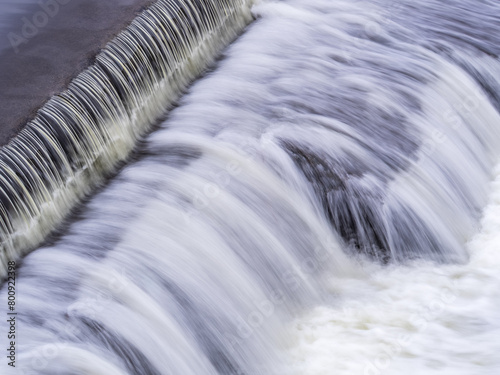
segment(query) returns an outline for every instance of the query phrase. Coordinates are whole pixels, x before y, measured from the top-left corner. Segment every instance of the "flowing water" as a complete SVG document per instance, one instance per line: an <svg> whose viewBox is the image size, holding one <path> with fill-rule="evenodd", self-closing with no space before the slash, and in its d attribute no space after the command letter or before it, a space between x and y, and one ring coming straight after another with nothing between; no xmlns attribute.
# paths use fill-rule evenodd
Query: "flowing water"
<svg viewBox="0 0 500 375"><path fill-rule="evenodd" d="M499 180L491 184L500 149L500 43L500 4L493 1L288 0L275 2L263 1L253 6L254 21L224 53L217 65L191 87L165 121L138 145L130 162L94 196L88 199L50 241L24 258L18 273L19 374L401 374L498 374L498 284ZM139 74L141 64L131 65L130 74ZM7 300L5 287L0 300Z"/></svg>
<svg viewBox="0 0 500 375"><path fill-rule="evenodd" d="M426 263L415 264L410 267L394 267L384 268L371 264L364 264L364 270L371 275L367 278L353 278L349 281L332 278L329 284L330 293L335 297L335 303L315 307L295 320L290 326L292 337L286 345L293 364L289 374L299 375L352 374L368 375L387 374L493 375L500 373L499 343L498 339L500 302L500 164L496 169L490 202L484 213L480 232L472 238L467 247L471 255L470 261L465 265L438 266Z"/></svg>
<svg viewBox="0 0 500 375"><path fill-rule="evenodd" d="M38 245L58 225L76 204L80 200L121 162L126 159L137 140L154 125L193 79L212 63L215 57L228 42L234 39L251 18L246 0L213 0L201 2L161 0L156 2L142 13L95 57L95 62L72 81L67 90L54 96L38 111L36 116L0 153L0 277L5 277L8 261L17 259Z"/></svg>

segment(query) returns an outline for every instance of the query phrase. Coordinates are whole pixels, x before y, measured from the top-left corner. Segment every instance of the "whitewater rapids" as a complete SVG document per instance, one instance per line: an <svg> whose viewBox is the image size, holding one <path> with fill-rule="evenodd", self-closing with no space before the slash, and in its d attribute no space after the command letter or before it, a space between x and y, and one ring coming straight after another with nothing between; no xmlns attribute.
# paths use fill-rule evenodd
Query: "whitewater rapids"
<svg viewBox="0 0 500 375"><path fill-rule="evenodd" d="M155 52L178 46L161 31L145 54L136 54L127 71L113 64L120 82L98 81L106 90L93 90L95 83L87 81L81 113L93 108L92 93L100 93L103 117L97 130L91 115L76 126L65 99L58 99L69 121L55 134L97 134L96 138L79 136L57 148L63 162L50 166L59 173L39 173L50 168L27 168L37 183L26 184L42 195L60 220L63 215L51 199L51 186L58 187L78 167L82 141L92 168L99 159L110 170L141 139L128 160L110 181L89 173L64 191L76 195L65 207L68 212L79 197L87 198L43 245L24 258L18 269L19 371L23 374L67 375L254 374L303 374L454 373L495 374L498 369L497 279L498 177L486 210L494 168L500 155L500 42L499 4L493 1L449 0L398 1L289 0L257 3L252 9L255 20L188 91L147 137L133 125L142 124L146 130L174 99L162 74L170 56L155 59ZM220 46L218 34L231 41L250 18L227 0L231 12L208 6L203 12L183 13L184 27L175 29L188 40L178 55L183 69L173 68L184 87ZM175 25L167 11L171 2L162 0L157 9L138 20L124 45L142 45L143 26L152 23ZM25 182L13 171L14 211L23 213L25 195L16 187ZM29 229L22 235L33 245L53 228L40 220L45 229L32 239ZM119 158L100 158L98 152L117 153L116 144L125 144ZM147 71L147 101L141 86L130 88ZM20 214L15 221L33 229L29 215ZM199 27L189 14L211 15ZM84 188L100 181L100 189L91 197ZM43 166L45 154L33 151L33 161ZM181 1L185 8L202 9L200 2ZM213 38L209 55L204 53L207 31ZM64 157L64 147L73 151L71 164ZM156 62L142 71L141 60ZM57 131L57 120L43 123ZM6 287L2 288L0 301L7 301ZM109 137L110 117L116 137ZM165 101L154 94L161 86ZM6 332L6 323L0 320L0 332ZM97 142L104 133L106 142Z"/></svg>

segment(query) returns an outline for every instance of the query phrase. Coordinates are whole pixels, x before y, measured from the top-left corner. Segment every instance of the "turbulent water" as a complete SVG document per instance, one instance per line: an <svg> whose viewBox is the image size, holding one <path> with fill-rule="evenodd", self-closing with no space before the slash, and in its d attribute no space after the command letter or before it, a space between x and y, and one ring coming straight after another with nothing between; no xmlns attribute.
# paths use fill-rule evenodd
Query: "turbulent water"
<svg viewBox="0 0 500 375"><path fill-rule="evenodd" d="M256 21L227 49L216 67L195 83L164 122L138 146L130 163L81 207L51 241L24 258L18 273L18 368L23 374L350 374L409 373L498 374L498 262L495 250L498 243L498 179L486 210L492 174L500 148L500 43L500 4L493 1L451 0L392 1L288 0L255 4L253 11ZM7 301L4 287L0 301Z"/></svg>
<svg viewBox="0 0 500 375"><path fill-rule="evenodd" d="M382 268L372 264L365 264L364 269L370 277L339 280L332 277L328 287L336 303L316 307L294 321L290 328L293 334L287 344L292 366L288 374L299 375L351 374L370 375L386 374L493 375L500 373L500 344L498 340L500 301L500 165L497 165L490 201L484 213L480 232L472 238L467 247L472 259L465 265L438 266L430 264L415 264L411 267L399 267Z"/></svg>

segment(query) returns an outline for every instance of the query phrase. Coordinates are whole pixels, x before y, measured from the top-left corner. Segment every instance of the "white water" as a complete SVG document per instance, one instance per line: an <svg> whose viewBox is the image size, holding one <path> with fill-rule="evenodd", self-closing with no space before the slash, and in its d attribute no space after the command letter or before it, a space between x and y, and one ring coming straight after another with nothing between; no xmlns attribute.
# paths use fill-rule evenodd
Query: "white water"
<svg viewBox="0 0 500 375"><path fill-rule="evenodd" d="M133 160L74 216L50 243L27 256L19 270L19 365L24 374L193 374L352 373L378 370L365 367L371 362L387 371L425 373L442 363L466 371L481 361L485 372L495 373L494 357L475 357L467 342L477 339L493 352L496 342L491 332L479 339L483 320L468 302L469 311L460 311L461 301L479 294L481 279L489 275L474 247L465 245L476 232L488 195L488 185L500 147L499 84L496 32L485 33L478 25L500 32L495 13L500 6L485 0L477 13L471 1L452 1L453 8L432 0L398 3L398 13L391 1L291 0L261 3L253 9L258 20L226 52L216 69L197 82L163 124L139 146ZM413 332L404 348L391 357L389 366L379 361L382 339L394 343L400 333ZM458 302L453 321L465 324L438 324ZM494 295L479 301L494 315ZM405 368L407 355L416 358L410 369ZM426 348L440 341L443 345L433 351ZM473 269L484 276L467 278ZM4 287L0 300L7 300Z"/></svg>
<svg viewBox="0 0 500 375"><path fill-rule="evenodd" d="M490 200L484 212L480 232L471 239L467 246L472 258L466 265L440 266L418 263L409 266L379 267L372 264L363 264L368 277L348 280L331 279L330 292L335 300L334 304L317 306L296 320L289 328L294 332L288 350L292 362L290 374L305 375L355 374L366 375L385 374L494 375L500 373L500 280L500 164L496 167Z"/></svg>

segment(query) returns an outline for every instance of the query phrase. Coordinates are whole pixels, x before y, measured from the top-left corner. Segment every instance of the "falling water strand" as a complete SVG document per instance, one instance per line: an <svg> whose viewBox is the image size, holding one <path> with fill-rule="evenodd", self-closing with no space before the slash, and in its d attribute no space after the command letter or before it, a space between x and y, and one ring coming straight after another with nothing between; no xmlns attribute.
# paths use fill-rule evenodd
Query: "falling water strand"
<svg viewBox="0 0 500 375"><path fill-rule="evenodd" d="M136 142L158 119L196 76L214 60L221 48L236 37L250 19L249 5L246 0L213 0L203 1L177 0L160 0L141 13L134 21L99 53L94 63L71 82L67 90L51 98L38 112L36 116L0 153L0 277L4 276L8 260L15 260L38 245L65 217L78 201L87 194L129 154Z"/></svg>

